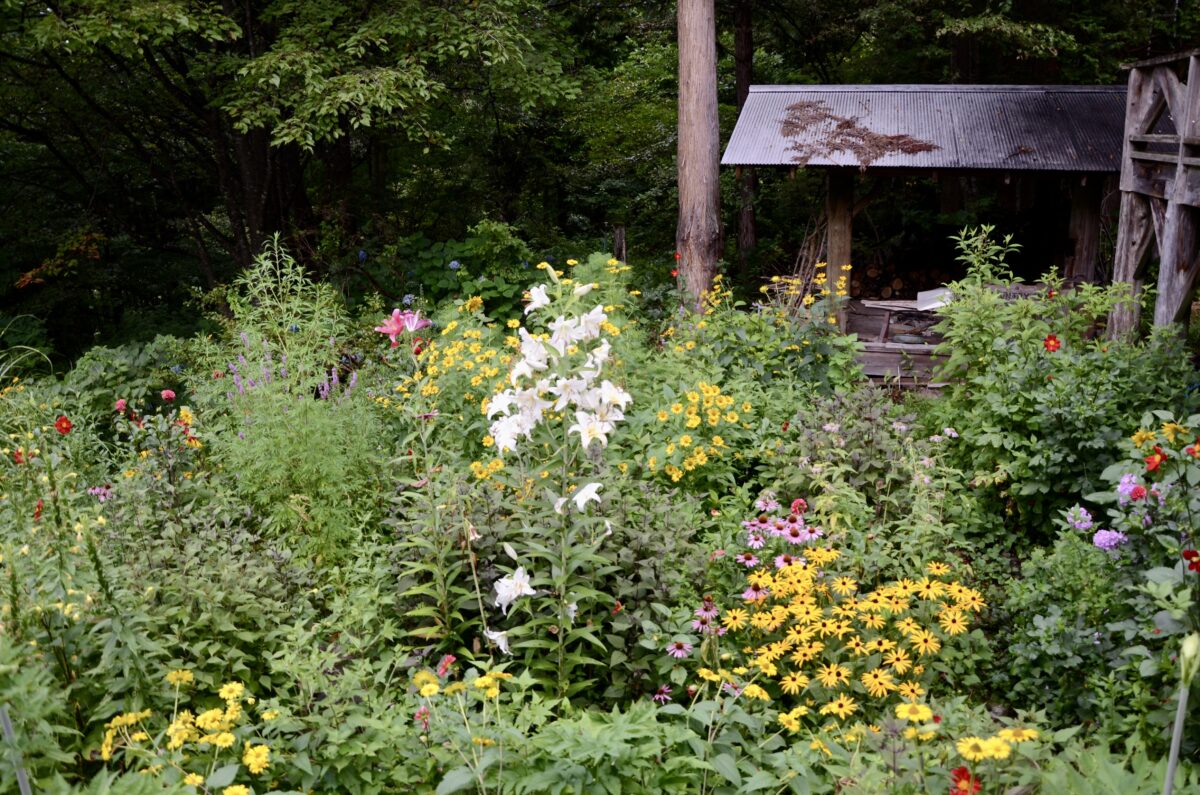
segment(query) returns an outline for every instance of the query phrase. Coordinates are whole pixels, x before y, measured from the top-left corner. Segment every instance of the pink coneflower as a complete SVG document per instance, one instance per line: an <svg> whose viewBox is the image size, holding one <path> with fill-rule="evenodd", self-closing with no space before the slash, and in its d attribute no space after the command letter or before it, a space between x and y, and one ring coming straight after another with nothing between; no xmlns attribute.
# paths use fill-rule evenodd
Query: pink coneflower
<svg viewBox="0 0 1200 795"><path fill-rule="evenodd" d="M693 631L703 634L716 634L716 627L712 623L712 619L704 616L700 616L690 623Z"/></svg>
<svg viewBox="0 0 1200 795"><path fill-rule="evenodd" d="M748 533L747 542L747 546L753 549L761 549L765 543L765 538L760 533L754 532Z"/></svg>
<svg viewBox="0 0 1200 795"><path fill-rule="evenodd" d="M776 499L764 497L756 500L755 505L756 509L762 511L772 511L777 509L780 507L780 503Z"/></svg>
<svg viewBox="0 0 1200 795"><path fill-rule="evenodd" d="M736 684L729 682L724 682L722 685L722 689L735 697L740 696L742 689Z"/></svg>
<svg viewBox="0 0 1200 795"><path fill-rule="evenodd" d="M664 704L670 701L671 688L667 684L663 684L658 689L651 699L660 704Z"/></svg>
<svg viewBox="0 0 1200 795"><path fill-rule="evenodd" d="M803 559L795 557L789 554L785 553L777 556L774 560L774 564L777 569L782 569L795 564L803 562Z"/></svg>
<svg viewBox="0 0 1200 795"><path fill-rule="evenodd" d="M751 553L741 553L735 556L735 560L748 568L753 568L759 564L759 559Z"/></svg>
<svg viewBox="0 0 1200 795"><path fill-rule="evenodd" d="M772 519L764 514L741 522L742 526L749 531L766 531L770 529L772 525Z"/></svg>
<svg viewBox="0 0 1200 795"><path fill-rule="evenodd" d="M703 618L712 619L718 617L719 610L711 596L706 595L703 600L700 608L695 611L695 615Z"/></svg>
<svg viewBox="0 0 1200 795"><path fill-rule="evenodd" d="M683 659L688 657L693 648L690 643L679 641L675 641L668 644L666 650L669 656L679 659Z"/></svg>
<svg viewBox="0 0 1200 795"><path fill-rule="evenodd" d="M756 601L765 600L769 594L769 590L756 583L751 583L742 594L742 598L746 601Z"/></svg>
<svg viewBox="0 0 1200 795"><path fill-rule="evenodd" d="M790 544L801 544L813 541L821 537L824 533L818 528L813 528L802 526L791 526L783 536Z"/></svg>

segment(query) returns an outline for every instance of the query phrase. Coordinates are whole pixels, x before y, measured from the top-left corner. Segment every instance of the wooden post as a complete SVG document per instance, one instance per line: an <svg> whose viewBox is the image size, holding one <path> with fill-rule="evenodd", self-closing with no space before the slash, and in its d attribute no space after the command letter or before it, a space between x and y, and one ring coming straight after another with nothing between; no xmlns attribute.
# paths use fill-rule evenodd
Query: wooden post
<svg viewBox="0 0 1200 795"><path fill-rule="evenodd" d="M828 231L827 273L830 282L829 289L836 291L840 279L844 276L847 292L849 288L851 259L854 181L853 171L848 168L833 168L828 170L826 212ZM846 314L839 308L837 314L839 326L844 332L846 326ZM843 304L835 294L835 304Z"/></svg>
<svg viewBox="0 0 1200 795"><path fill-rule="evenodd" d="M828 252L827 263L830 273L830 279L834 278L833 272L851 263L851 247L854 181L853 172L848 168L830 168L827 177L827 193L826 212L828 227Z"/></svg>
<svg viewBox="0 0 1200 795"><path fill-rule="evenodd" d="M1073 255L1067 262L1064 277L1069 280L1094 282L1099 251L1101 204L1102 198L1099 175L1072 178L1071 195L1071 212L1069 234L1074 243Z"/></svg>

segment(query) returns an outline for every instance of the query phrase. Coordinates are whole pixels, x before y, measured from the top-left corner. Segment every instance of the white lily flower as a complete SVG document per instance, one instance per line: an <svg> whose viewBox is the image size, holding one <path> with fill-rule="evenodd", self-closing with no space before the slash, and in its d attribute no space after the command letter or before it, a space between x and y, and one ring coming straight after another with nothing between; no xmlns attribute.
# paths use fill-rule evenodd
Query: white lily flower
<svg viewBox="0 0 1200 795"><path fill-rule="evenodd" d="M584 511L587 503L593 501L599 504L600 500L598 493L602 486L600 482L593 482L587 484L578 490L572 497L579 511Z"/></svg>
<svg viewBox="0 0 1200 795"><path fill-rule="evenodd" d="M548 306L551 302L546 292L546 286L542 283L530 289L530 301L525 307L524 312L526 315L538 309Z"/></svg>
<svg viewBox="0 0 1200 795"><path fill-rule="evenodd" d="M598 305L591 311L579 318L579 324L580 334L579 339L584 340L594 339L600 336L601 326L607 319L602 305Z"/></svg>
<svg viewBox="0 0 1200 795"><path fill-rule="evenodd" d="M537 592L532 588L530 579L523 567L518 567L515 572L502 578L495 583L496 596L495 603L506 616L509 605L522 596L534 596Z"/></svg>
<svg viewBox="0 0 1200 795"><path fill-rule="evenodd" d="M565 497L560 497L555 501L554 508L555 512L559 514L563 514L565 505L569 498Z"/></svg>
<svg viewBox="0 0 1200 795"><path fill-rule="evenodd" d="M578 378L561 378L547 390L559 397L554 405L554 411L560 411L573 402L578 405L588 389L588 381Z"/></svg>
<svg viewBox="0 0 1200 795"><path fill-rule="evenodd" d="M583 296L590 292L596 285L593 283L587 283L579 285L575 288L574 293L575 296Z"/></svg>
<svg viewBox="0 0 1200 795"><path fill-rule="evenodd" d="M578 611L578 604L575 602L566 605L565 611L569 621L573 624Z"/></svg>
<svg viewBox="0 0 1200 795"><path fill-rule="evenodd" d="M632 397L628 392L604 379L600 386L601 400L608 405L619 406L622 410L632 401Z"/></svg>
<svg viewBox="0 0 1200 795"><path fill-rule="evenodd" d="M596 416L588 412L582 411L575 411L576 423L568 429L568 433L579 433L582 447L586 451L593 440L599 440L603 447L607 446L607 433L611 428L611 424L600 422Z"/></svg>
<svg viewBox="0 0 1200 795"><path fill-rule="evenodd" d="M574 318L566 318L560 316L547 325L551 330L549 345L557 351L560 356L565 355L567 348L577 339L576 334L577 323Z"/></svg>
<svg viewBox="0 0 1200 795"><path fill-rule="evenodd" d="M506 654L510 654L508 643L507 634L505 631L499 631L485 630L484 635L500 649L501 653Z"/></svg>

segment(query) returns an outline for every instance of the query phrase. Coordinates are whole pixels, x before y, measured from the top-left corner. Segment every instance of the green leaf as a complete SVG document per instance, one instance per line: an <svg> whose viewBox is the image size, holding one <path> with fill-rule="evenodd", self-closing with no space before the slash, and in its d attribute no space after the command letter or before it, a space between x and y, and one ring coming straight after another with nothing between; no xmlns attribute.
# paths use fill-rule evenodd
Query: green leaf
<svg viewBox="0 0 1200 795"><path fill-rule="evenodd" d="M714 769L735 786L740 786L742 782L742 778L734 758L728 754L719 754L711 760Z"/></svg>
<svg viewBox="0 0 1200 795"><path fill-rule="evenodd" d="M207 780L206 785L209 789L217 789L229 786L235 779L241 764L235 763L220 768L213 772Z"/></svg>
<svg viewBox="0 0 1200 795"><path fill-rule="evenodd" d="M466 789L476 783L474 772L469 768L464 766L449 770L436 789L436 795L446 795Z"/></svg>

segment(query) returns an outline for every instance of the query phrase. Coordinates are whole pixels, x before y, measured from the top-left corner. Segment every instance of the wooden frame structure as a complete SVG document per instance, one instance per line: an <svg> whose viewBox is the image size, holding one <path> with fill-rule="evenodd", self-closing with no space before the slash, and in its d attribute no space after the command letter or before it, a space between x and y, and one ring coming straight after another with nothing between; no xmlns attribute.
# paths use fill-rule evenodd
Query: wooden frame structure
<svg viewBox="0 0 1200 795"><path fill-rule="evenodd" d="M1140 290L1152 240L1156 244L1160 262L1153 324L1164 327L1187 319L1200 265L1197 213L1200 209L1200 48L1126 65L1130 69L1120 183L1121 203L1114 267L1114 282L1126 282L1135 297ZM1128 335L1138 324L1138 305L1131 301L1115 310L1109 321L1109 336Z"/></svg>

